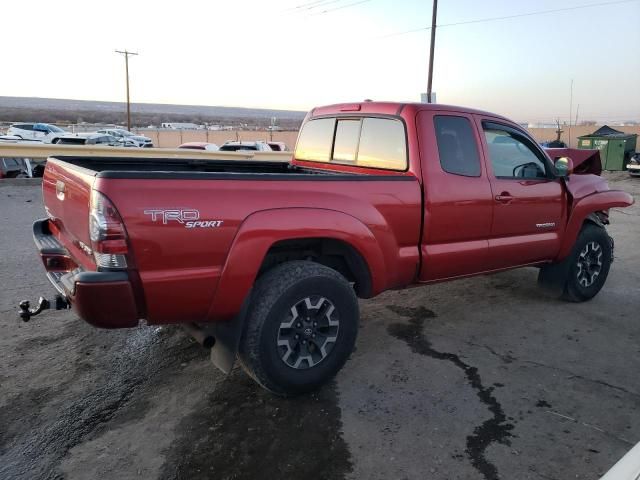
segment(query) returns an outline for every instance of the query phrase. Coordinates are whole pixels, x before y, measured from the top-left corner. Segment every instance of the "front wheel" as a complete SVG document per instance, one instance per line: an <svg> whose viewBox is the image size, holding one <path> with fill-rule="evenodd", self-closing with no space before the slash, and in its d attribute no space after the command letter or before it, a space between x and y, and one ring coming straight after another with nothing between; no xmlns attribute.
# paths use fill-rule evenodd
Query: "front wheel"
<svg viewBox="0 0 640 480"><path fill-rule="evenodd" d="M278 395L293 395L315 390L334 376L342 367L353 350L357 334L359 313L357 299L353 289L346 279L337 271L319 264L307 261L291 261L278 266L267 272L256 282L239 349L240 362L247 373L266 389Z"/></svg>
<svg viewBox="0 0 640 480"><path fill-rule="evenodd" d="M581 302L591 299L599 292L606 282L612 260L612 241L604 228L593 224L587 224L582 229L577 239L569 259L569 266L568 275L563 294L563 299L575 302Z"/></svg>

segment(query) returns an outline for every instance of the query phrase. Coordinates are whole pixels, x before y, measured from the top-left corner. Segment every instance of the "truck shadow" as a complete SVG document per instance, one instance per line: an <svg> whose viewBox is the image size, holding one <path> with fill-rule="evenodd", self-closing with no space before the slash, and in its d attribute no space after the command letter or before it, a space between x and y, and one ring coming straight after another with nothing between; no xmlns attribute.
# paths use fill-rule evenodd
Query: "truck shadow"
<svg viewBox="0 0 640 480"><path fill-rule="evenodd" d="M177 430L177 439L166 454L161 479L246 478L301 478L330 479L343 478L351 469L350 453L341 435L342 424L337 392L333 383L312 394L291 398L280 398L264 390L237 368L228 377L221 381L216 390L182 421Z"/></svg>

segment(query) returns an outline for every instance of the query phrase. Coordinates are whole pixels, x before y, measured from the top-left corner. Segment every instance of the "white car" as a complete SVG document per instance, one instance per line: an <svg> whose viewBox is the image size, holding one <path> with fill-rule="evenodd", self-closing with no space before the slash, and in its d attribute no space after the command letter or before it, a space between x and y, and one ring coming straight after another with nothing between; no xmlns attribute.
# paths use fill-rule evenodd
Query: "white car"
<svg viewBox="0 0 640 480"><path fill-rule="evenodd" d="M26 140L33 140L40 141L44 143L57 143L60 137L68 134L68 132L54 125L43 123L18 123L11 125L7 132L7 136L14 136Z"/></svg>
<svg viewBox="0 0 640 480"><path fill-rule="evenodd" d="M124 129L115 128L111 129L102 129L97 131L96 133L106 134L114 137L123 143L133 142L136 146L141 147L145 147L149 148L154 146L153 145L151 138L144 136L134 134Z"/></svg>
<svg viewBox="0 0 640 480"><path fill-rule="evenodd" d="M228 141L219 148L220 151L272 151L271 147L267 143L263 141Z"/></svg>
<svg viewBox="0 0 640 480"><path fill-rule="evenodd" d="M178 148L183 149L199 150L212 151L218 151L219 147L217 144L205 142L187 142L187 143L180 144Z"/></svg>
<svg viewBox="0 0 640 480"><path fill-rule="evenodd" d="M633 176L640 176L640 152L638 152L633 155L630 159L628 164L627 165L627 169L630 175Z"/></svg>

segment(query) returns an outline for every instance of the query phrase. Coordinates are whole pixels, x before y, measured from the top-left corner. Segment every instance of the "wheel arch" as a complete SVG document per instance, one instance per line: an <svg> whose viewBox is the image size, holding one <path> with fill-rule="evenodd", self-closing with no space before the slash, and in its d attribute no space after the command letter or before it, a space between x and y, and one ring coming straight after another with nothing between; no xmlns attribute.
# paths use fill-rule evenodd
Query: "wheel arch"
<svg viewBox="0 0 640 480"><path fill-rule="evenodd" d="M369 298L372 294L372 281L370 269L366 261L360 252L347 241L330 237L315 238L311 237L280 240L272 244L265 256L257 274L257 279L275 266L287 261L307 259L326 266L339 272L349 281L353 283L357 296L363 298Z"/></svg>
<svg viewBox="0 0 640 480"><path fill-rule="evenodd" d="M366 225L356 218L340 211L312 208L284 208L257 212L247 217L238 230L227 256L207 317L208 321L226 320L235 316L240 310L256 279L271 267L290 259L305 259L316 256L320 263L334 268L331 264L331 257L342 258L347 268L344 274L353 281L360 296L370 297L384 290L387 274L383 253L376 237Z"/></svg>
<svg viewBox="0 0 640 480"><path fill-rule="evenodd" d="M608 190L601 192L597 192L587 196L577 201L572 208L564 234L564 238L559 251L558 255L555 260L560 261L567 257L570 253L584 224L587 223L593 223L602 227L604 226L598 217L597 212L606 210L616 207L628 207L634 203L633 197L625 192L617 190Z"/></svg>

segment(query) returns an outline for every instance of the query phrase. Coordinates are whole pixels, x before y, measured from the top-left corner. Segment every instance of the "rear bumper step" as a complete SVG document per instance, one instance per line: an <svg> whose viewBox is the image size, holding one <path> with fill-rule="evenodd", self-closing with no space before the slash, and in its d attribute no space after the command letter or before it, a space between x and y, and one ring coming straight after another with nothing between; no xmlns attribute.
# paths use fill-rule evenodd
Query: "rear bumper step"
<svg viewBox="0 0 640 480"><path fill-rule="evenodd" d="M47 277L62 299L57 301L58 306L63 300L68 303L83 320L97 327L109 328L135 327L138 323L138 317L135 298L128 274L124 271L86 271L78 267L76 262L72 259L68 251L51 232L48 219L43 219L35 222L33 226L34 241L47 271ZM30 311L27 303L26 309L21 306L21 317L36 315L46 308L47 299L41 298L45 301L37 313L22 313Z"/></svg>

